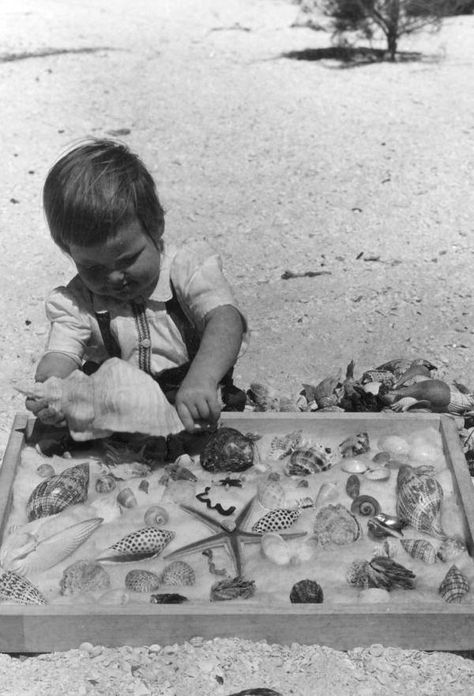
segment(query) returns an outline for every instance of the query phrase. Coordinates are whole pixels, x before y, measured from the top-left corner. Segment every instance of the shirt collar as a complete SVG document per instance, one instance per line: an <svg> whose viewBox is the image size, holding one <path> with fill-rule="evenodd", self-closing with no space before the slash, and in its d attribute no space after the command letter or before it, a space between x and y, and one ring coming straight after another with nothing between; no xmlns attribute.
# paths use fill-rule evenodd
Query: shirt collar
<svg viewBox="0 0 474 696"><path fill-rule="evenodd" d="M147 301L166 302L172 298L173 294L171 283L171 266L174 255L173 253L173 247L168 246L163 240L163 248L160 260L160 272L158 282Z"/></svg>

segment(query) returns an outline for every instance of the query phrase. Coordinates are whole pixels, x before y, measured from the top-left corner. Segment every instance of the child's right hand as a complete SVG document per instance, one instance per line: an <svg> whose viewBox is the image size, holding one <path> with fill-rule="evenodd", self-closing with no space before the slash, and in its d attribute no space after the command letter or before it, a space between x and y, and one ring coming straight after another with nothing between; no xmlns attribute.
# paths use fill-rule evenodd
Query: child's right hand
<svg viewBox="0 0 474 696"><path fill-rule="evenodd" d="M34 398L28 397L25 402L26 408L36 417L45 424L60 427L66 425L65 417L63 413L53 408L43 399L36 397Z"/></svg>

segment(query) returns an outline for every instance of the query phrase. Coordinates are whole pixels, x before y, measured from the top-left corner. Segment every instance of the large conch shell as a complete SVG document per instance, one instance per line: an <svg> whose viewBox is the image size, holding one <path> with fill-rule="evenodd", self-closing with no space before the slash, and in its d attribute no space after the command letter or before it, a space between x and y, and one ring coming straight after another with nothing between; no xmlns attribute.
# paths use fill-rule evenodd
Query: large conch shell
<svg viewBox="0 0 474 696"><path fill-rule="evenodd" d="M441 525L441 507L444 495L442 487L436 479L431 475L426 467L414 468L408 465L403 465L399 470L397 481L397 495L396 510L399 518L420 532L445 540L447 536Z"/></svg>
<svg viewBox="0 0 474 696"><path fill-rule="evenodd" d="M81 441L109 436L114 432L137 432L157 436L165 436L183 431L183 425L174 407L169 403L158 385L151 376L118 358L111 358L103 363L96 373L89 376L77 369L65 379L51 377L43 383L38 383L30 390L22 390L30 397L46 401L51 408L65 416L72 437L77 441Z"/></svg>

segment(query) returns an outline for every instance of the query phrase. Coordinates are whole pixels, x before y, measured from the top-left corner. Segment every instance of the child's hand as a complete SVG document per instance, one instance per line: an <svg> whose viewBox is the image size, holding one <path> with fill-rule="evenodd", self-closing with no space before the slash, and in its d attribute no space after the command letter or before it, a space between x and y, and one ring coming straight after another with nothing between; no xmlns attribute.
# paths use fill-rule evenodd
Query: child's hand
<svg viewBox="0 0 474 696"><path fill-rule="evenodd" d="M30 411L42 422L48 425L51 425L59 427L66 425L64 414L51 407L44 399L28 397L25 402L26 409Z"/></svg>
<svg viewBox="0 0 474 696"><path fill-rule="evenodd" d="M175 406L179 416L185 428L189 432L194 432L202 421L209 425L214 425L220 417L221 407L218 392L218 386L214 381L201 378L194 378L188 373L176 395Z"/></svg>

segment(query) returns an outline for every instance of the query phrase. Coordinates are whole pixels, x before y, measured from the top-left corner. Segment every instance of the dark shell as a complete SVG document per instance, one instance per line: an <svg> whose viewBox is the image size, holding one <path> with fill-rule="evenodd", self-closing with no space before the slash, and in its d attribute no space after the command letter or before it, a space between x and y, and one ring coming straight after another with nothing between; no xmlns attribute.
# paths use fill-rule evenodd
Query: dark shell
<svg viewBox="0 0 474 696"><path fill-rule="evenodd" d="M60 591L61 595L69 595L80 594L84 592L109 589L111 584L110 578L107 572L100 563L84 560L79 560L65 569L60 582Z"/></svg>
<svg viewBox="0 0 474 696"><path fill-rule="evenodd" d="M395 561L391 558L383 556L378 556L369 561L353 561L350 565L346 573L346 579L349 584L355 587L364 588L378 588L390 591L397 588L406 589L414 589L415 574L410 570Z"/></svg>
<svg viewBox="0 0 474 696"><path fill-rule="evenodd" d="M213 584L210 591L210 601L220 601L236 599L238 598L245 599L252 597L255 593L256 589L254 580L246 580L239 576L235 576L237 577L224 579Z"/></svg>
<svg viewBox="0 0 474 696"><path fill-rule="evenodd" d="M381 507L377 500L371 496L365 495L361 495L356 498L353 502L351 506L351 512L362 516L371 517L375 516L381 512Z"/></svg>
<svg viewBox="0 0 474 696"><path fill-rule="evenodd" d="M160 585L160 579L157 574L149 570L133 569L126 574L125 581L125 587L129 590L135 592L142 592L146 593L154 591L158 589Z"/></svg>
<svg viewBox="0 0 474 696"><path fill-rule="evenodd" d="M346 481L346 485L345 489L349 497L355 500L359 496L360 488L360 481L359 477L355 474L351 474Z"/></svg>
<svg viewBox="0 0 474 696"><path fill-rule="evenodd" d="M456 565L452 565L439 587L439 593L446 603L460 603L465 595L469 592L470 588L469 582L462 572L458 569Z"/></svg>
<svg viewBox="0 0 474 696"><path fill-rule="evenodd" d="M29 521L55 514L60 512L71 505L85 502L88 494L89 474L89 464L85 463L68 468L60 474L50 477L39 484L32 492L26 506L27 517Z"/></svg>
<svg viewBox="0 0 474 696"><path fill-rule="evenodd" d="M211 434L200 456L200 462L203 468L211 473L220 472L238 472L245 471L253 465L255 454L254 437L246 435L231 427L221 427Z"/></svg>
<svg viewBox="0 0 474 696"><path fill-rule="evenodd" d="M328 470L332 466L324 452L316 448L310 447L298 448L292 452L288 463L285 470L288 475L295 476L306 476Z"/></svg>
<svg viewBox="0 0 474 696"><path fill-rule="evenodd" d="M150 602L156 604L177 604L182 603L189 600L184 596L177 593L162 593L160 594L152 594L150 598Z"/></svg>
<svg viewBox="0 0 474 696"><path fill-rule="evenodd" d="M320 585L316 581L308 579L304 579L293 585L290 594L290 601L293 603L323 603L323 591Z"/></svg>
<svg viewBox="0 0 474 696"><path fill-rule="evenodd" d="M370 447L368 434L364 432L346 438L339 446L340 451L343 457L350 457L357 456L369 451Z"/></svg>

